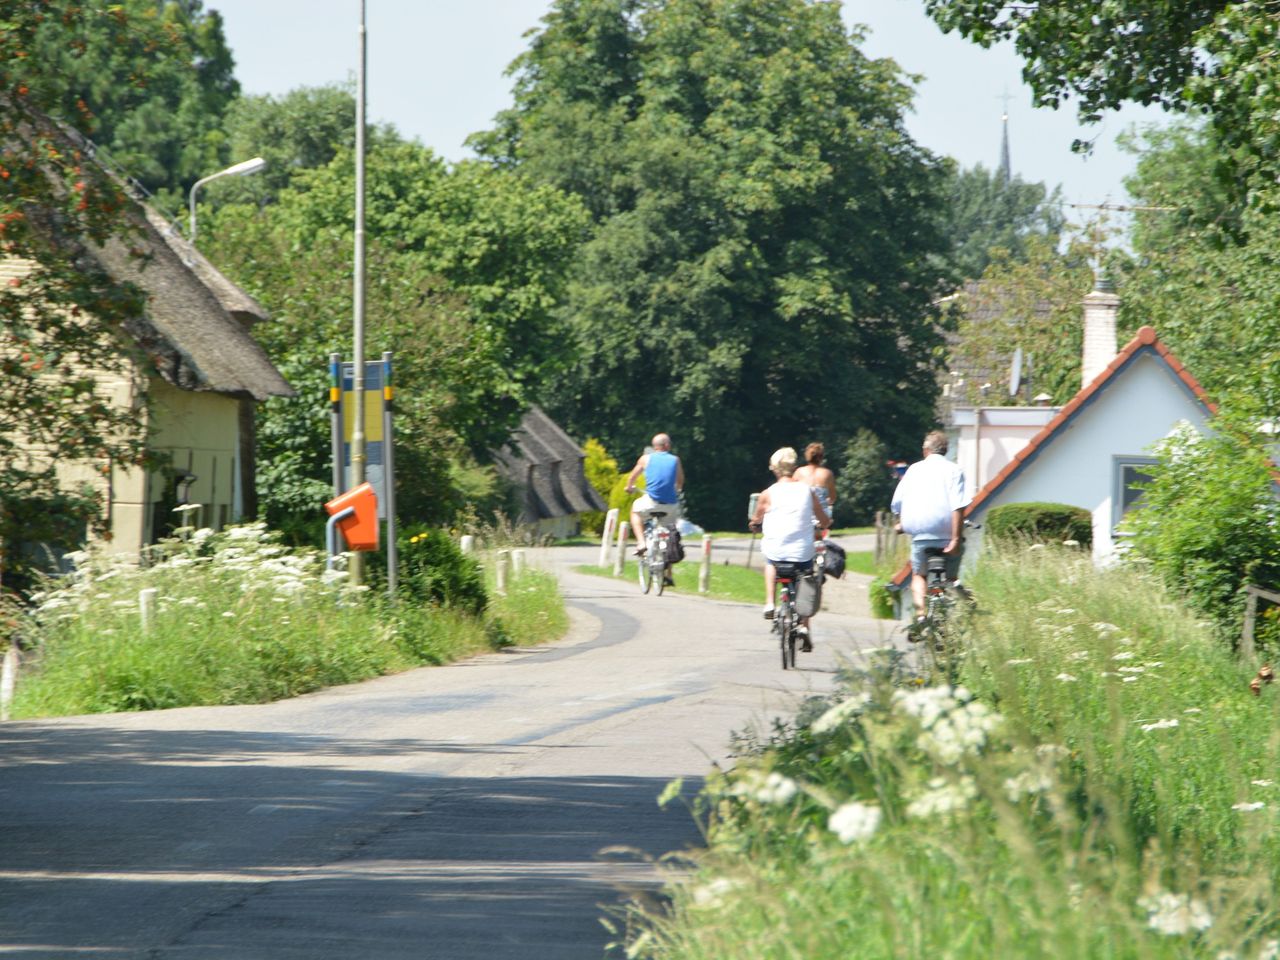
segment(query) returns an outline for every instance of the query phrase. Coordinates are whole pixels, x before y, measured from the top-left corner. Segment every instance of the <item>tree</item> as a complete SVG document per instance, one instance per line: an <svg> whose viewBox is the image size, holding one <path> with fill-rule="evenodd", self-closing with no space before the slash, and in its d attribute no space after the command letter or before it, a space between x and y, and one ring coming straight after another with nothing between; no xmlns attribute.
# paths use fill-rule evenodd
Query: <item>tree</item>
<svg viewBox="0 0 1280 960"><path fill-rule="evenodd" d="M1212 172L1218 160L1213 140L1202 128L1186 125L1149 135L1136 173L1126 184L1142 205L1155 208L1138 214L1134 225L1132 255L1120 261L1124 295L1120 310L1130 326L1149 322L1213 396L1226 399L1239 396L1260 398L1274 407L1280 400L1280 325L1274 306L1280 299L1280 229L1273 214L1265 212L1276 200L1250 206L1233 203Z"/></svg>
<svg viewBox="0 0 1280 960"><path fill-rule="evenodd" d="M836 516L839 525L864 525L873 521L877 510L887 510L897 481L888 469L889 452L884 443L871 431L865 428L858 431L845 448L836 480L837 489Z"/></svg>
<svg viewBox="0 0 1280 960"><path fill-rule="evenodd" d="M195 180L226 165L226 142L221 127L223 113L238 93L232 58L224 37L221 14L204 11L200 0L127 0L111 4L56 0L35 4L6 0L5 5L31 25L26 53L41 64L42 100L49 114L70 124L109 150L112 161L150 191L180 198Z"/></svg>
<svg viewBox="0 0 1280 960"><path fill-rule="evenodd" d="M563 337L551 313L584 220L580 205L549 187L532 187L517 175L473 163L450 167L418 144L386 143L372 148L368 160L367 348L371 359L384 349L396 351L399 470L405 481L397 490L401 515L416 521L447 522L463 505L463 494L498 497L496 478L476 467L476 460L505 441L529 402L531 387L556 368ZM204 246L232 277L259 298L275 317L255 332L300 396L266 404L260 423L260 490L269 521L280 526L307 523L326 494L330 477L326 362L329 351L350 354L353 157L341 150L325 167L297 173L276 203L259 209L245 205L221 206L212 215Z"/></svg>
<svg viewBox="0 0 1280 960"><path fill-rule="evenodd" d="M1273 4L1246 0L1109 0L1105 3L1006 4L993 0L924 0L927 13L946 31L954 30L985 47L1010 39L1025 62L1023 77L1032 90L1037 105L1056 107L1075 97L1082 122L1097 122L1105 112L1130 102L1206 114L1221 155L1216 173L1223 188L1244 199L1256 183L1274 183L1280 164L1280 60L1273 55L1280 39L1280 13Z"/></svg>
<svg viewBox="0 0 1280 960"><path fill-rule="evenodd" d="M594 234L581 252L563 313L577 333L577 363L552 391L551 408L580 434L600 436L610 450L638 451L657 428L669 431L688 460L690 514L712 525L738 522L748 493L761 483L770 450L803 435L821 435L834 445L869 422L893 439L918 436L933 414L931 303L942 286L944 241L938 215L946 184L943 164L911 140L901 122L911 94L895 64L865 58L841 23L836 5L798 0L560 0L516 64L515 107L474 144L491 160L578 194L596 219Z"/></svg>
<svg viewBox="0 0 1280 960"><path fill-rule="evenodd" d="M955 334L949 360L952 371L964 371L964 382L952 381L951 390L956 402L996 405L1026 402L1008 394L1004 378L1016 349L1022 349L1031 386L1036 394L1047 393L1055 404L1064 404L1081 388L1082 300L1095 284L1094 263L1100 252L1094 238L1074 237L1065 253L1059 253L1054 243L1045 237L1032 237L1027 240L1023 259L1015 259L1007 252L999 250L978 283L967 288L954 299ZM997 390L982 390L988 379Z"/></svg>
<svg viewBox="0 0 1280 960"><path fill-rule="evenodd" d="M1056 187L1051 194L1043 183L1028 183L1015 176L1010 180L1000 171L989 171L980 164L970 169L957 171L952 178L945 231L951 242L951 262L958 277L969 280L979 278L991 262L994 249L1004 250L1007 258L1022 259L1030 237L1043 237L1056 244L1064 223L1061 208L1061 189Z"/></svg>

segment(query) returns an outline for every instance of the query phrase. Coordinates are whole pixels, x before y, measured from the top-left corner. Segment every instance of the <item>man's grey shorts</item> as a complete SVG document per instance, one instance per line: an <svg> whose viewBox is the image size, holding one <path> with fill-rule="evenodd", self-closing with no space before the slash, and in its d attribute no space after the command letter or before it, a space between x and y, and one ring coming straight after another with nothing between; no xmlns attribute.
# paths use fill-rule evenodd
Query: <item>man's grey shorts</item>
<svg viewBox="0 0 1280 960"><path fill-rule="evenodd" d="M926 551L930 549L943 550L950 541L943 539L930 539L928 540L913 540L911 546L911 564L912 570L915 574L924 575L926 571ZM956 552L950 555L945 555L946 563L946 574L949 580L958 579L963 549L963 541Z"/></svg>

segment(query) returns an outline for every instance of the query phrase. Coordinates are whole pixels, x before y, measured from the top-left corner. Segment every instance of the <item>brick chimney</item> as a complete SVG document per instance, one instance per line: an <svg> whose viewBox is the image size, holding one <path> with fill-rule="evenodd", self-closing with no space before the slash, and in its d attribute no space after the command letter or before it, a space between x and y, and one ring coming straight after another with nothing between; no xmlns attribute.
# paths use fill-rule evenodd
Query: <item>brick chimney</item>
<svg viewBox="0 0 1280 960"><path fill-rule="evenodd" d="M1095 277L1095 288L1083 299L1082 389L1090 384L1100 375L1117 355L1117 335L1116 318L1120 299L1114 292L1114 286L1110 280L1100 273Z"/></svg>

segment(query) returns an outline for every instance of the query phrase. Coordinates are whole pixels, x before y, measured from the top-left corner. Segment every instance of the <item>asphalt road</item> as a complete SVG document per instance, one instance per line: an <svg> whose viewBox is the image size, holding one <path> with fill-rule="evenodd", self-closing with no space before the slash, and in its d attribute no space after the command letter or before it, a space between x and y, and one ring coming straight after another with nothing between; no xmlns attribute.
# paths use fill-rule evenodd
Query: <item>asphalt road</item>
<svg viewBox="0 0 1280 960"><path fill-rule="evenodd" d="M827 691L839 661L891 641L886 624L837 613L824 614L815 624L816 651L786 674L757 608L672 595L642 597L634 583L574 575L571 566L595 559L590 547L546 551L532 560L559 570L574 620L569 637L546 648L506 651L447 667L429 668L268 705L187 709L0 724L0 954L26 958L145 958L149 960L348 960L362 958L571 960L602 957L608 936L599 919L625 897L654 889L659 856L699 845L697 826L684 804L659 809L654 800L672 777L686 776L691 791L713 763L727 763L731 732L764 723L810 693Z"/></svg>

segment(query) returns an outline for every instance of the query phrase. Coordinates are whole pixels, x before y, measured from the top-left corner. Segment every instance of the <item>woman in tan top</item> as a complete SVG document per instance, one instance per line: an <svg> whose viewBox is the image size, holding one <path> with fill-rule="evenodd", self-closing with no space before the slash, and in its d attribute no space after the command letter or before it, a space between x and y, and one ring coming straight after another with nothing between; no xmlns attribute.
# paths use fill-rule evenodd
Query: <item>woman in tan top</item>
<svg viewBox="0 0 1280 960"><path fill-rule="evenodd" d="M806 447L804 453L806 463L794 471L794 480L805 483L814 489L822 506L829 516L834 516L833 510L836 499L835 473L822 465L825 455L825 446L819 442L813 442Z"/></svg>

